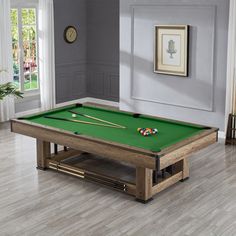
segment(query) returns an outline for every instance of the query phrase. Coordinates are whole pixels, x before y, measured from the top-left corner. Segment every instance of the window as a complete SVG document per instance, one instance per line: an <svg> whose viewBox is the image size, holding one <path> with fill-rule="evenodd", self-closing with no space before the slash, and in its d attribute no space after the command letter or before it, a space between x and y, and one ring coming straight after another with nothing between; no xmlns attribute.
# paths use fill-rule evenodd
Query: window
<svg viewBox="0 0 236 236"><path fill-rule="evenodd" d="M13 65L13 79L15 84L19 90L25 93L30 92L38 92L39 88L39 79L38 56L37 23L37 7L13 7L11 10L11 19L12 41Z"/></svg>

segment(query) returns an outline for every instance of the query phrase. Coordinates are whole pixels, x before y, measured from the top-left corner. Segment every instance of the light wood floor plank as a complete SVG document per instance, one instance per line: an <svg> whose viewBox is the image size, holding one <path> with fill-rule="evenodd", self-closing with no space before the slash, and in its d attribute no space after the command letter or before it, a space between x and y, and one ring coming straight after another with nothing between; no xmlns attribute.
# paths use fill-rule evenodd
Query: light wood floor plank
<svg viewBox="0 0 236 236"><path fill-rule="evenodd" d="M161 235L192 236L197 235L209 236L213 235L230 236L236 235L236 146L224 146L223 142L215 144L205 149L190 157L190 179L183 183L179 183L155 196L153 201L146 205L135 202L132 197L73 177L51 171L37 171L36 166L35 141L28 137L10 133L9 124L6 123L0 126L0 235L57 236L61 235L98 236L152 236Z"/></svg>

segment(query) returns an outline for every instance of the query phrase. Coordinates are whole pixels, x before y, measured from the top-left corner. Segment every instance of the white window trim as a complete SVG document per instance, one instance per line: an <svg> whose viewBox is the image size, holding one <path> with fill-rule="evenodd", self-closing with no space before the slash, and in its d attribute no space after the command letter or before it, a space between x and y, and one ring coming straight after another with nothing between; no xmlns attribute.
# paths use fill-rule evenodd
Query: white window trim
<svg viewBox="0 0 236 236"><path fill-rule="evenodd" d="M23 7L21 6L28 7L33 7L38 6L38 0L26 0L28 1L22 0L11 0L11 8L16 7Z"/></svg>
<svg viewBox="0 0 236 236"><path fill-rule="evenodd" d="M38 23L39 21L38 16L39 18L38 9L38 0L34 0L28 1L27 2L23 0L11 0L11 9L14 8L18 10L18 18L21 13L20 9L23 8L35 8L36 10L36 22L37 42L37 57L38 77L38 87L37 89L25 91L24 88L24 83L19 83L21 84L20 87L21 91L24 92L24 97L29 97L37 95L40 95L40 74L39 55L39 36L38 38L39 32L39 27ZM19 31L19 36L18 34L19 40L20 50L23 51L22 48L22 36L20 32ZM22 24L21 20L18 20L18 29L22 29ZM22 69L22 63L20 63L20 78L23 74ZM20 62L22 62L23 61L22 56L23 58L23 53L20 53ZM23 97L22 101L23 103L25 99Z"/></svg>

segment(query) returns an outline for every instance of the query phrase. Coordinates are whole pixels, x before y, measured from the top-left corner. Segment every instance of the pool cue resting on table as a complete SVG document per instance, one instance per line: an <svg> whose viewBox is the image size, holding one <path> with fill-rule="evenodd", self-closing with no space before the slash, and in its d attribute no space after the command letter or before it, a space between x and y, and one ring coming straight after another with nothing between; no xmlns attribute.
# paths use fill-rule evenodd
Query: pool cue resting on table
<svg viewBox="0 0 236 236"><path fill-rule="evenodd" d="M82 116L88 118L99 121L105 123L110 124L108 125L116 126L120 128L125 128L127 127L114 123L113 123L109 121L104 120L90 115L88 115L81 113L71 110L67 111L70 112L70 113Z"/></svg>
<svg viewBox="0 0 236 236"><path fill-rule="evenodd" d="M107 127L114 128L127 128L125 127L121 127L113 125L99 123L95 123L86 121L77 120L68 118L64 118L52 116L44 116L44 118L52 119L57 120L72 122L85 124L94 125Z"/></svg>

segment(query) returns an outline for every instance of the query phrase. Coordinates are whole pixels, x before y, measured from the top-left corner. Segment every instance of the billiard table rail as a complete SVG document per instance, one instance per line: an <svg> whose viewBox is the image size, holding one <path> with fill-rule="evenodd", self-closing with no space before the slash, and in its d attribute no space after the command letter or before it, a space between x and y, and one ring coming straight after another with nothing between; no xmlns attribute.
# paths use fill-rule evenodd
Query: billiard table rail
<svg viewBox="0 0 236 236"><path fill-rule="evenodd" d="M45 142L55 143L60 145L69 147L74 149L99 155L108 158L116 160L123 161L127 162L127 163L152 169L156 169L156 153L143 149L120 144L99 139L91 137L81 134L77 135L72 132L70 132L63 130L34 123L26 120L11 119L11 131L20 134L29 136Z"/></svg>
<svg viewBox="0 0 236 236"><path fill-rule="evenodd" d="M62 145L86 152L91 152L91 149L95 154L99 155L102 153L95 153L98 152L100 147L102 150L106 149L108 154L107 157L108 158L116 159L126 161L131 164L135 164L152 169L156 169L160 170L166 161L172 161L169 159L164 161L162 157L163 157L169 154L173 159L172 153L181 148L186 147L180 150L177 156L181 156L183 152L189 152L196 151L209 145L209 136L211 139L212 135L215 142L218 140L218 128L209 128L198 134L188 138L182 141L178 142L170 147L165 148L158 152L135 147L127 145L104 140L84 135L85 134L75 134L72 132L67 131L56 128L34 123L27 120L17 119L11 119L11 131L17 133L53 143ZM83 146L79 141L83 141ZM94 149L94 143L97 146ZM175 159L177 155L175 152ZM139 156L143 158L138 159ZM202 139L202 141L197 141ZM119 153L117 156L117 151Z"/></svg>

